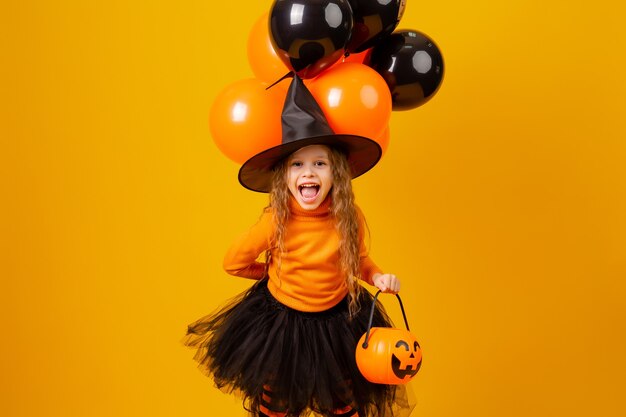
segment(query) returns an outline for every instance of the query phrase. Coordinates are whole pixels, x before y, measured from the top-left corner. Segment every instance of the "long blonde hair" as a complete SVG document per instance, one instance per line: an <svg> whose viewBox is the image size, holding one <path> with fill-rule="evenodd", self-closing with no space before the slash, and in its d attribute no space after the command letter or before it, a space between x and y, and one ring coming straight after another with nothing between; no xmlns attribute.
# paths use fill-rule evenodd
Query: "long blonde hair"
<svg viewBox="0 0 626 417"><path fill-rule="evenodd" d="M340 269L345 278L348 291L349 311L351 317L359 310L358 297L361 287L358 281L360 277L359 226L354 196L351 183L351 171L345 155L342 151L327 146L330 166L333 178L333 185L330 194L332 198L330 211L335 220L335 225L339 238L339 249ZM269 206L272 210L275 227L272 243L272 248L266 252L266 258L268 265L271 259L271 249L277 255L276 268L278 274L280 273L281 259L280 254L285 252L284 242L287 222L289 218L289 203L290 193L287 183L287 164L289 157L275 167L273 174Z"/></svg>

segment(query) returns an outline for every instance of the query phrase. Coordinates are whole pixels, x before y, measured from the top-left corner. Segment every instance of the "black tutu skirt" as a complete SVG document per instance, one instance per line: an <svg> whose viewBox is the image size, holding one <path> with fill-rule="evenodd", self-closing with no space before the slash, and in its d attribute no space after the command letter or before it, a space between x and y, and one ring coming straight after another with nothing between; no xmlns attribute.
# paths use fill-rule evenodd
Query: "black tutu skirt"
<svg viewBox="0 0 626 417"><path fill-rule="evenodd" d="M239 394L243 397L244 407L256 416L261 404L271 410L286 411L288 416L305 416L313 412L323 415L333 415L332 410L351 408L358 412L359 417L387 417L408 416L415 404L409 404L405 386L386 385L369 383L360 373L355 362L356 343L366 331L373 297L365 288L360 293L359 302L362 309L349 320L347 298L327 311L311 313L294 310L277 301L267 289L267 280L262 280L215 312L189 325L184 344L197 350L194 358L203 372L214 380L216 386L224 392ZM373 322L373 327L392 327L392 322L378 303Z"/></svg>

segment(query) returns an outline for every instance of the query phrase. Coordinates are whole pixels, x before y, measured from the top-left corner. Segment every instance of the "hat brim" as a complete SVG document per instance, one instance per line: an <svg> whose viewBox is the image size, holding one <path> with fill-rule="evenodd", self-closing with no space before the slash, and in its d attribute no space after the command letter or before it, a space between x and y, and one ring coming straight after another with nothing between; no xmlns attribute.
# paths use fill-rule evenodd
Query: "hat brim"
<svg viewBox="0 0 626 417"><path fill-rule="evenodd" d="M246 188L253 191L266 193L270 192L273 168L281 161L297 150L306 146L315 145L325 145L343 150L347 155L347 159L351 170L352 178L358 177L371 169L381 158L382 150L379 144L371 139L360 136L352 135L335 134L306 138L286 143L270 148L252 157L243 164L239 171L238 178L240 183Z"/></svg>

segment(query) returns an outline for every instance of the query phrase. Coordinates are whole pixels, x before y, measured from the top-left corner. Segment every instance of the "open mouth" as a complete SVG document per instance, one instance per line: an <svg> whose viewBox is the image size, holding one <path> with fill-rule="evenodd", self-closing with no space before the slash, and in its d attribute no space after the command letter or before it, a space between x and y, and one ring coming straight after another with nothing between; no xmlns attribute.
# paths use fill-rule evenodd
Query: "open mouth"
<svg viewBox="0 0 626 417"><path fill-rule="evenodd" d="M315 199L319 193L320 187L318 184L309 183L307 184L302 184L298 186L298 189L302 198L306 202L311 201Z"/></svg>

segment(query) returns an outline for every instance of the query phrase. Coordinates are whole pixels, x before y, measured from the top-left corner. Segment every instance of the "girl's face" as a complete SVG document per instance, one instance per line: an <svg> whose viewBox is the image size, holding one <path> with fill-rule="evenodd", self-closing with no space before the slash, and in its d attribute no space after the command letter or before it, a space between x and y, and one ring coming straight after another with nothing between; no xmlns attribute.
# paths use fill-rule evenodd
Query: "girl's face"
<svg viewBox="0 0 626 417"><path fill-rule="evenodd" d="M287 182L289 190L303 209L308 210L314 210L322 203L332 188L333 180L329 157L329 150L326 146L320 145L311 145L302 148L292 154L289 158L287 164Z"/></svg>

